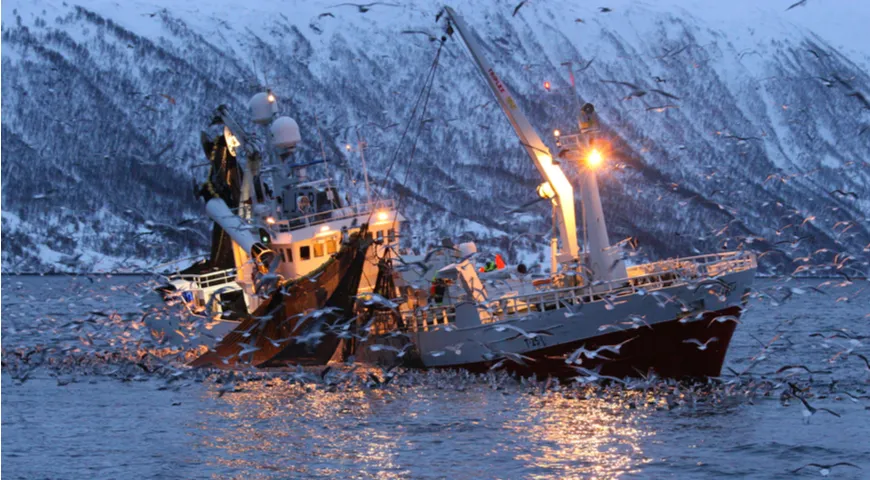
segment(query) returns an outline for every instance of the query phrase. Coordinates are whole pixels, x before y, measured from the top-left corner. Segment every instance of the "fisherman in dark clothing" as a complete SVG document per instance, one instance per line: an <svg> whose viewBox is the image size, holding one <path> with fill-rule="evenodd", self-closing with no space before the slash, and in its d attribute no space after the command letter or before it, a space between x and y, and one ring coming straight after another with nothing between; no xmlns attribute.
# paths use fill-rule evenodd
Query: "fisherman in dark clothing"
<svg viewBox="0 0 870 480"><path fill-rule="evenodd" d="M430 291L430 301L438 304L442 303L447 286L445 281L441 278L436 278L433 282Z"/></svg>

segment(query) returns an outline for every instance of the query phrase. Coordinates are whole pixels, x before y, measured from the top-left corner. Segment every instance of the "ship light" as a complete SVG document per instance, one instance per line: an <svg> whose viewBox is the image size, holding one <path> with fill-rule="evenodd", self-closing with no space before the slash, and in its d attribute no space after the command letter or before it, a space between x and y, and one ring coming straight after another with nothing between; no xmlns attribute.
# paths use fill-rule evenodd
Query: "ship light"
<svg viewBox="0 0 870 480"><path fill-rule="evenodd" d="M345 147L347 151L350 151L351 150L351 146L350 144L346 144L346 146Z"/></svg>
<svg viewBox="0 0 870 480"><path fill-rule="evenodd" d="M267 98L267 99L269 103L273 103L277 100L276 99L275 95L271 92L269 92Z"/></svg>
<svg viewBox="0 0 870 480"><path fill-rule="evenodd" d="M330 226L329 225L325 225L320 228L320 232L326 232L330 230Z"/></svg>
<svg viewBox="0 0 870 480"><path fill-rule="evenodd" d="M538 194L541 198L550 199L555 198L556 194L552 186L549 182L544 182L538 186L536 190Z"/></svg>
<svg viewBox="0 0 870 480"><path fill-rule="evenodd" d="M377 219L380 221L387 221L389 217L388 213L385 211L379 211L377 215Z"/></svg>
<svg viewBox="0 0 870 480"><path fill-rule="evenodd" d="M224 126L224 136L228 151L231 155L236 156L236 150L241 144L237 138L227 126Z"/></svg>
<svg viewBox="0 0 870 480"><path fill-rule="evenodd" d="M551 88L551 85L549 81L544 81L543 85L545 89L545 90L549 92Z"/></svg>
<svg viewBox="0 0 870 480"><path fill-rule="evenodd" d="M553 136L557 138L560 137L561 133L560 130L556 129L553 132Z"/></svg>
<svg viewBox="0 0 870 480"><path fill-rule="evenodd" d="M276 221L273 217L267 217L265 220L267 224L272 225L273 225L277 222Z"/></svg>
<svg viewBox="0 0 870 480"><path fill-rule="evenodd" d="M586 158L586 162L589 167L594 169L599 167L603 162L603 158L600 152L596 149L592 149L589 153Z"/></svg>

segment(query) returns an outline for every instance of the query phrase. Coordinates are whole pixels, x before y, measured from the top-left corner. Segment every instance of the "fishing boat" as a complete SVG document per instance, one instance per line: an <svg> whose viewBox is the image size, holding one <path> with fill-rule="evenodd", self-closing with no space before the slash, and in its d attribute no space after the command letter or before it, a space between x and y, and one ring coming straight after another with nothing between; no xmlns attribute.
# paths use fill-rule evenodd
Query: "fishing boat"
<svg viewBox="0 0 870 480"><path fill-rule="evenodd" d="M202 143L209 162L209 178L196 191L205 201L205 212L213 222L210 256L168 276L165 284L158 289L164 301L184 308L184 315L154 313L147 320L154 336L166 344L200 348L206 352L193 363L200 365L231 366L240 361L256 365L279 359L301 363L326 363L334 351L336 340L302 343L288 337L323 330L352 311L355 296L373 290L379 255L397 245L402 217L391 200L372 200L366 170L366 200L355 199L349 190L342 195L329 174L325 151L321 160L294 164L294 152L302 137L295 119L278 115L278 100L272 91L257 93L249 102L252 123L262 131L259 137L246 131L225 106L217 107L212 124L222 131L212 140L204 133ZM308 172L317 165L323 165L324 178L311 179ZM305 312L325 310L331 314L305 317Z"/></svg>
<svg viewBox="0 0 870 480"><path fill-rule="evenodd" d="M444 9L447 36L457 31L519 138L521 144L545 181L536 189L539 196L552 204L557 233L551 239L550 272L545 278L533 278L522 265L483 273L475 266L476 245L469 243L455 247L453 262L435 270L432 289L427 291L407 279L395 261L380 276L392 276L392 282L382 282L381 296L393 299L380 304L364 322L369 334L356 345L357 359L425 368L462 368L481 372L502 367L519 373L561 376L589 379L655 374L670 377L719 376L733 332L746 305L757 267L754 255L741 251L687 257L628 266L618 245L610 245L595 172L606 162L607 144L600 133L595 107L588 103L581 108L578 134L562 135L555 131L556 154L543 142L492 65L484 58L475 36L455 11L448 7ZM583 238L582 251L578 242L573 187L560 165L571 164L580 167Z"/></svg>

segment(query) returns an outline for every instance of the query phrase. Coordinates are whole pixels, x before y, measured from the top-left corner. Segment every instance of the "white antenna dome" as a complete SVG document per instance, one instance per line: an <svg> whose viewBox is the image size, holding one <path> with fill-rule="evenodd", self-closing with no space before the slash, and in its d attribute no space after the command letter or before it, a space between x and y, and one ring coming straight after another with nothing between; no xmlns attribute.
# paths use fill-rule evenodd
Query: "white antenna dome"
<svg viewBox="0 0 870 480"><path fill-rule="evenodd" d="M253 122L259 124L266 124L270 123L274 115L278 113L277 99L273 93L271 91L267 92L262 92L253 96L249 102L249 109L250 107Z"/></svg>
<svg viewBox="0 0 870 480"><path fill-rule="evenodd" d="M272 142L275 147L281 149L294 149L297 143L301 142L301 136L299 131L299 127L296 121L290 117L282 116L273 121L270 128L272 138Z"/></svg>

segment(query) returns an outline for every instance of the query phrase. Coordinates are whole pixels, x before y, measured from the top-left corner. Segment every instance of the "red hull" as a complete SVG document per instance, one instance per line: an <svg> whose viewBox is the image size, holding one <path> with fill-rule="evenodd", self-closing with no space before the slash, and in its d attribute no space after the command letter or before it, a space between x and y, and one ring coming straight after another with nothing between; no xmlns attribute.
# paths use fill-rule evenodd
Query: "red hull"
<svg viewBox="0 0 870 480"><path fill-rule="evenodd" d="M655 324L650 328L646 327L603 334L595 337L548 347L523 354L534 359L525 366L509 361L504 363L503 369L525 376L531 375L561 377L573 377L583 374L565 363L565 358L581 346L591 351L603 345L615 345L630 339L621 349L619 355L603 352L611 360L591 359L583 358L582 367L593 371L600 366L600 374L615 377L636 377L652 372L661 377L673 378L719 376L736 323L732 321L710 323L715 317L730 315L739 317L743 310L736 306L705 314L704 319L681 323L677 320ZM488 371L495 362L488 361L452 366L448 368L461 368L478 372ZM708 344L706 350L699 350L697 345L684 342L690 338L705 342L714 337L718 339Z"/></svg>

